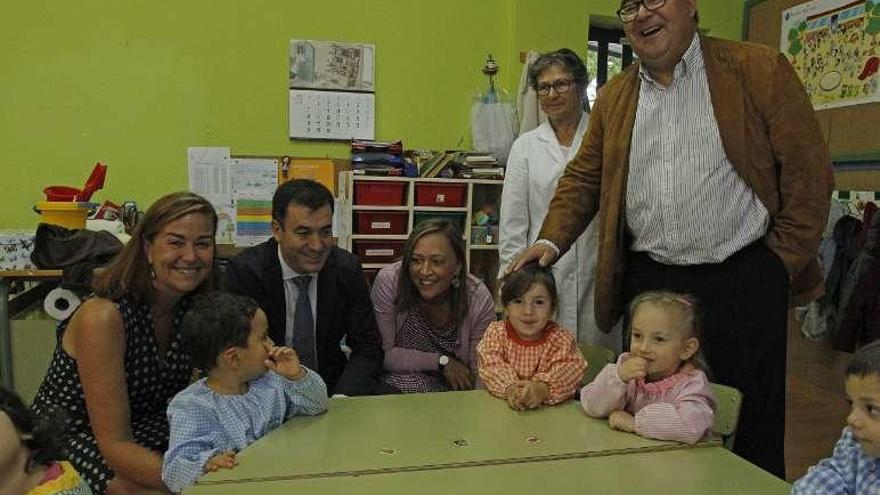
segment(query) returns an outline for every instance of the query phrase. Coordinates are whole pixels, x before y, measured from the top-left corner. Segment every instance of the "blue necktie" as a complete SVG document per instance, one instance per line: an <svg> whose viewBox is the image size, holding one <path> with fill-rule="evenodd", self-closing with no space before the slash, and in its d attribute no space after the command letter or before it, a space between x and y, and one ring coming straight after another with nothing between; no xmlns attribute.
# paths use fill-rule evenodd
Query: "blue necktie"
<svg viewBox="0 0 880 495"><path fill-rule="evenodd" d="M313 370L317 371L317 363L314 322L309 293L309 287L312 276L300 276L293 279L294 284L297 286L298 292L294 318L293 339L292 346L297 353L299 357L301 364Z"/></svg>

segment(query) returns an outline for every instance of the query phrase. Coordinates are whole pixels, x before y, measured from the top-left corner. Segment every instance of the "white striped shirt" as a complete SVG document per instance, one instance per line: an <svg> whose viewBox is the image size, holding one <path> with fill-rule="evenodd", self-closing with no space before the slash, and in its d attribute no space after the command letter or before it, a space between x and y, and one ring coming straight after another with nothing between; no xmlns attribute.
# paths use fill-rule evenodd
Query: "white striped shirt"
<svg viewBox="0 0 880 495"><path fill-rule="evenodd" d="M726 157L712 106L699 38L696 34L690 46L675 69L672 83L667 87L653 80L644 66L640 67L640 92L631 145L626 200L626 216L628 228L633 237L630 250L645 252L653 259L666 264L687 265L721 262L739 250L764 236L769 225L769 216L765 207L736 171Z"/></svg>

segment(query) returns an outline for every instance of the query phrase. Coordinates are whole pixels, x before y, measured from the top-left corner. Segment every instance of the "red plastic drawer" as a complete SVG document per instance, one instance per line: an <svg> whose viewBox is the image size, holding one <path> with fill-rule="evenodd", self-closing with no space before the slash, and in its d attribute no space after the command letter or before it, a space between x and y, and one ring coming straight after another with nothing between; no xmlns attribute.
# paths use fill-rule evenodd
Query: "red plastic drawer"
<svg viewBox="0 0 880 495"><path fill-rule="evenodd" d="M357 181L354 184L354 204L361 205L402 206L406 204L406 182Z"/></svg>
<svg viewBox="0 0 880 495"><path fill-rule="evenodd" d="M390 263L402 257L405 240L354 240L352 243L352 250L360 260L362 264L375 263Z"/></svg>
<svg viewBox="0 0 880 495"><path fill-rule="evenodd" d="M398 235L407 234L408 211L354 211L355 223L355 234L375 234Z"/></svg>
<svg viewBox="0 0 880 495"><path fill-rule="evenodd" d="M415 183L415 205L420 206L461 207L466 204L467 184L445 183Z"/></svg>

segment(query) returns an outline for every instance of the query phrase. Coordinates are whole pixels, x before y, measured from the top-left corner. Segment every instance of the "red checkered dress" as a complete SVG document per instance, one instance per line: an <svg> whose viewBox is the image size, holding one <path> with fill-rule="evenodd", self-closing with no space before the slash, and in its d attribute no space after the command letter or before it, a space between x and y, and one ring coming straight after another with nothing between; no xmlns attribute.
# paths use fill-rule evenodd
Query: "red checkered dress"
<svg viewBox="0 0 880 495"><path fill-rule="evenodd" d="M540 339L531 341L521 339L506 320L493 322L487 329L477 348L480 376L489 392L498 397L503 398L507 387L519 380L529 380L543 382L549 386L550 393L543 403L555 404L573 397L575 391L580 384L586 367L586 362L579 350L572 333L553 322L549 323Z"/></svg>

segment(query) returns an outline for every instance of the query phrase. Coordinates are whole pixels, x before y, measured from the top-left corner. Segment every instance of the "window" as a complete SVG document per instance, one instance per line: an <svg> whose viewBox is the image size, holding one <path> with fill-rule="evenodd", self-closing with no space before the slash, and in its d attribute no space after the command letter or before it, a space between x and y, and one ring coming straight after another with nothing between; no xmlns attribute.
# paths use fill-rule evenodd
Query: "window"
<svg viewBox="0 0 880 495"><path fill-rule="evenodd" d="M588 54L585 62L591 79L587 89L589 104L591 109L599 88L633 62L633 53L631 47L625 42L623 30L619 28L595 26L590 27L588 37Z"/></svg>

